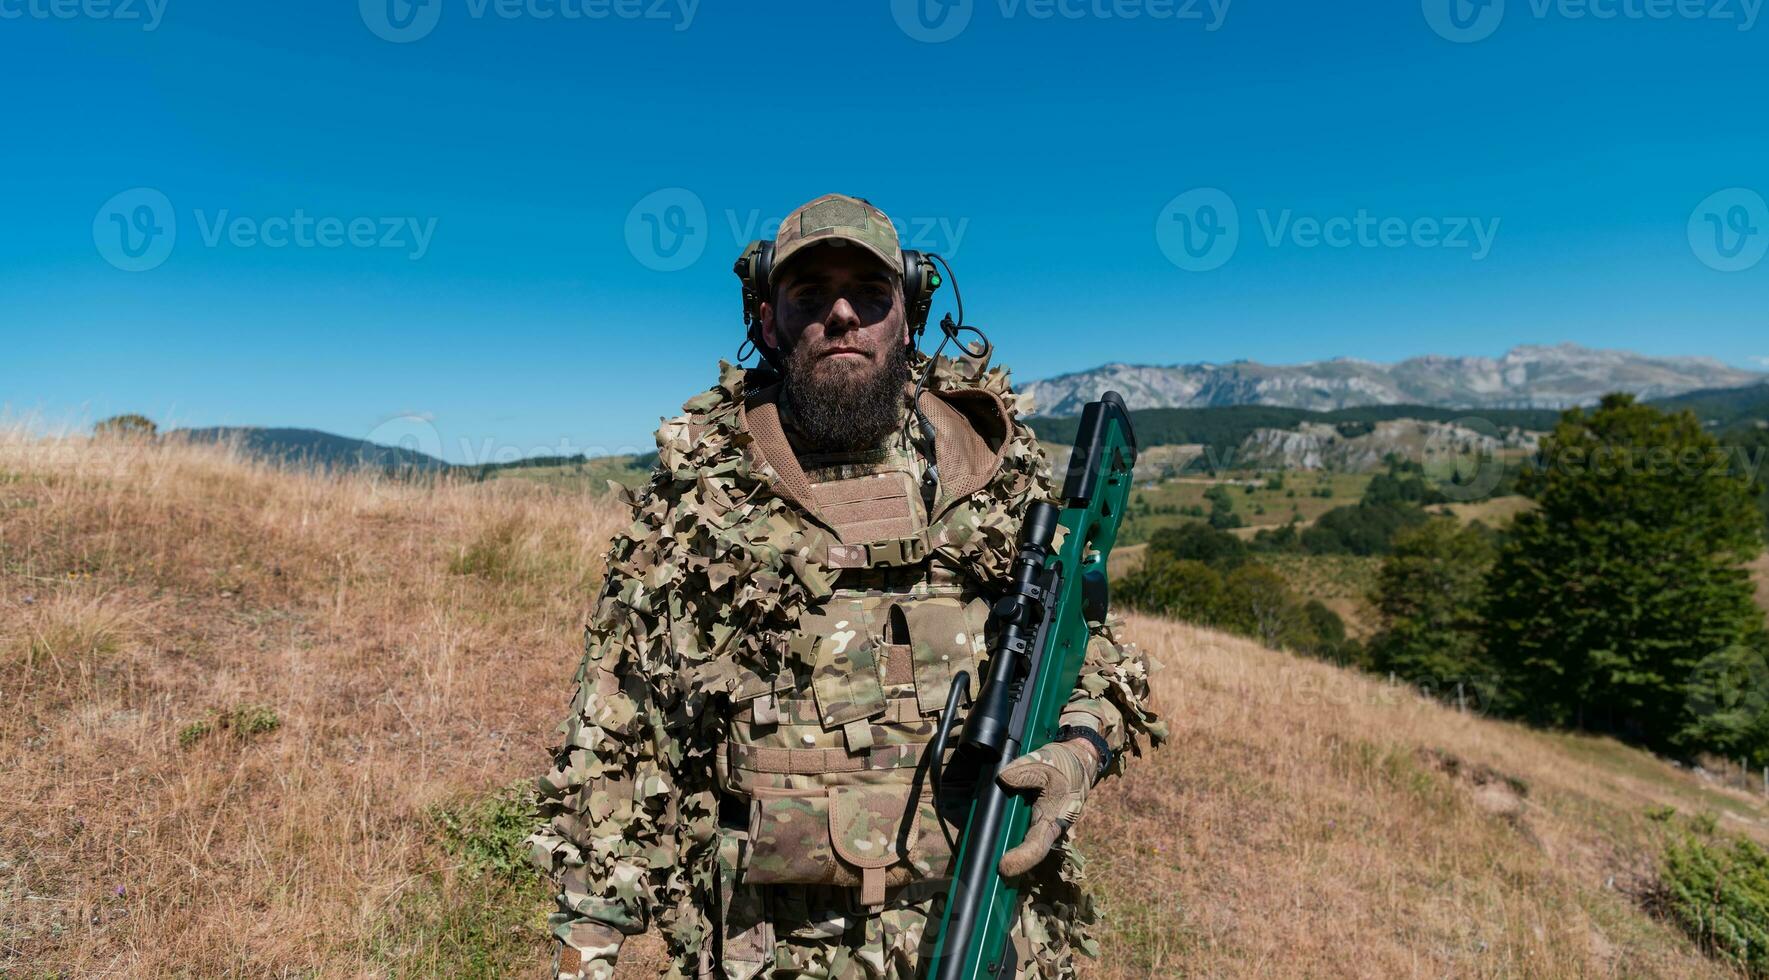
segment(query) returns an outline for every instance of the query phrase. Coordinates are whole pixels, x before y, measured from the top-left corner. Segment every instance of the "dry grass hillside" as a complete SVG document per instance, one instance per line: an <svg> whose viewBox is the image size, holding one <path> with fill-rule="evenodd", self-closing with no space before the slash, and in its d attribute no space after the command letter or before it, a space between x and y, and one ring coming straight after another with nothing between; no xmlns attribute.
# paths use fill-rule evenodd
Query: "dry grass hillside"
<svg viewBox="0 0 1769 980"><path fill-rule="evenodd" d="M605 501L515 481L430 487L275 471L217 449L30 438L0 433L0 976L539 976L543 893L506 859L524 818L512 785L540 771L578 653L578 630L616 514ZM1763 839L1769 814L1755 796L1715 785L1607 740L1535 732L1448 710L1400 689L1208 631L1132 616L1129 633L1161 661L1157 695L1174 728L1171 746L1101 792L1084 825L1093 884L1110 918L1095 976L1730 976L1643 908L1665 804ZM657 944L639 942L622 975L650 975Z"/></svg>

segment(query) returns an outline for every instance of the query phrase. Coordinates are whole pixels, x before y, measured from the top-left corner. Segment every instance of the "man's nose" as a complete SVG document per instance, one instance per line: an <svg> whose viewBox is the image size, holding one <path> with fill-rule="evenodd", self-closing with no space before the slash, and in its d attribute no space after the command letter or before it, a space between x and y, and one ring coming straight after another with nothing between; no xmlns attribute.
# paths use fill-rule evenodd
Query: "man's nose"
<svg viewBox="0 0 1769 980"><path fill-rule="evenodd" d="M860 317L847 298L843 296L837 298L831 309L826 325L830 332L844 332L859 328L862 324Z"/></svg>

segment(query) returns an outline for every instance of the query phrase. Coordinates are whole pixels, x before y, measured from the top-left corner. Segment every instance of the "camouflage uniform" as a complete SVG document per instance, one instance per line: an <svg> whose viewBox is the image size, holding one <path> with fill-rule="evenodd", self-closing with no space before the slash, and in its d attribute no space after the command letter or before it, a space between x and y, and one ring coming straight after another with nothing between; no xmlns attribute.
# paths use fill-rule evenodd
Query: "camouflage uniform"
<svg viewBox="0 0 1769 980"><path fill-rule="evenodd" d="M986 652L984 587L1006 573L1024 506L1051 493L1048 469L1002 370L941 361L920 403L934 424L939 480L931 510L921 498L922 454L900 444L841 458L800 454L774 388L750 392L746 370L723 364L719 385L688 402L657 434L660 463L648 486L627 496L634 522L615 538L554 770L540 780L542 825L530 840L536 862L555 876L561 890L551 924L561 942L560 977L607 977L623 936L657 926L673 954L669 977L912 977L928 949L963 812L938 814L926 785L922 754L958 669L977 675ZM1096 624L1085 671L1062 720L1101 732L1113 748L1136 750L1165 736L1147 704L1147 662L1137 650L1116 642L1108 624ZM1072 977L1072 949L1091 952L1092 905L1079 888L1082 859L1070 848L1027 875L1017 944L1023 977Z"/></svg>

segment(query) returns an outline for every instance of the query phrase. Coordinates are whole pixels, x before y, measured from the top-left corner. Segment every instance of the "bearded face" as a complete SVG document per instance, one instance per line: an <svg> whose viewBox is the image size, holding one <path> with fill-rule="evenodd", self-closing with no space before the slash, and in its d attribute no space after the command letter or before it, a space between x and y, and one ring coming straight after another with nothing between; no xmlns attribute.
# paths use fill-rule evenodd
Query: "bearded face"
<svg viewBox="0 0 1769 980"><path fill-rule="evenodd" d="M822 452L861 451L879 446L901 424L907 400L904 389L910 378L906 321L901 288L894 274L859 249L819 246L800 254L781 275L773 304L763 304L763 338L782 351L783 396L811 447Z"/></svg>

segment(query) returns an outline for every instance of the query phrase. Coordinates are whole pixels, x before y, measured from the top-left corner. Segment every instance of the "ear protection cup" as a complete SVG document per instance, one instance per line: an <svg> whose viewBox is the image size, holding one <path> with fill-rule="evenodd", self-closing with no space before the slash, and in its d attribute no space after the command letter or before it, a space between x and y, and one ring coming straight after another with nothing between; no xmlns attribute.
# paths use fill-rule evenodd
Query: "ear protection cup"
<svg viewBox="0 0 1769 980"><path fill-rule="evenodd" d="M923 253L913 250L902 250L902 277L908 325L911 333L912 342L918 340L925 328L934 294L941 284L942 280L934 264Z"/></svg>

